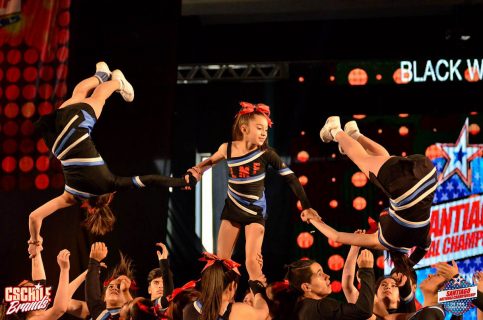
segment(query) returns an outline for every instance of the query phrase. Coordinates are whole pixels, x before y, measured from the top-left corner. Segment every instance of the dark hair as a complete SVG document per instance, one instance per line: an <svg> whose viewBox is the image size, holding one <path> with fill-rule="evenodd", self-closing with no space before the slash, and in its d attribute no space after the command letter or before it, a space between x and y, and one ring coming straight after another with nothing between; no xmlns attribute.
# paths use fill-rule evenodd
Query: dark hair
<svg viewBox="0 0 483 320"><path fill-rule="evenodd" d="M404 274L410 278L412 286L417 284L417 276L416 272L412 267L409 273L410 274ZM398 272L402 272L396 268L393 268L390 273L391 275Z"/></svg>
<svg viewBox="0 0 483 320"><path fill-rule="evenodd" d="M292 288L287 285L283 282L275 282L270 285L272 288L272 298L267 302L271 319L284 320L294 319L293 311L295 310L295 306L297 302L299 297L299 293Z"/></svg>
<svg viewBox="0 0 483 320"><path fill-rule="evenodd" d="M118 264L110 271L108 276L107 279L112 279L111 281L118 278L118 277L123 275L128 277L129 279L134 280L134 268L133 263L131 259L120 252L120 260ZM136 290L130 288L129 290L132 296L133 295L134 296Z"/></svg>
<svg viewBox="0 0 483 320"><path fill-rule="evenodd" d="M285 277L289 282L290 287L298 292L299 294L303 294L304 292L300 286L304 283L311 283L311 278L313 274L312 270L310 268L312 264L317 262L313 260L299 260L294 262L287 266L288 270Z"/></svg>
<svg viewBox="0 0 483 320"><path fill-rule="evenodd" d="M253 119L255 115L259 115L265 117L265 116L262 112L258 111L253 111L253 112L241 115L239 114L236 115L232 128L232 140L235 141L239 141L243 139L243 134L241 131L240 127L243 125L247 125L249 121ZM264 150L268 148L268 139L266 139L263 144L259 149Z"/></svg>
<svg viewBox="0 0 483 320"><path fill-rule="evenodd" d="M168 309L167 314L171 319L176 320L183 320L183 309L189 304L201 298L201 293L197 289L193 288L189 288L184 290L177 294L173 300L172 300Z"/></svg>
<svg viewBox="0 0 483 320"><path fill-rule="evenodd" d="M382 275L384 276L380 276L376 281L375 286L375 294L377 294L377 290L378 290L383 280L384 281L386 279L393 279L395 281L391 276L387 275Z"/></svg>
<svg viewBox="0 0 483 320"><path fill-rule="evenodd" d="M415 265L413 263L408 256L404 253L397 251L393 250L389 250L389 256L394 265L394 270L395 268L396 272L400 272L408 276L414 273L413 265Z"/></svg>
<svg viewBox="0 0 483 320"><path fill-rule="evenodd" d="M158 312L160 313L153 304L151 300L144 298L135 298L128 306L128 314L129 318L127 320L131 319L134 320L158 320Z"/></svg>
<svg viewBox="0 0 483 320"><path fill-rule="evenodd" d="M208 267L202 272L201 281L201 294L200 299L202 303L202 309L201 320L214 320L218 319L221 305L223 292L230 284L234 282L238 285L239 275L234 270L226 268L222 261L215 261L212 265Z"/></svg>
<svg viewBox="0 0 483 320"><path fill-rule="evenodd" d="M163 277L162 276L162 270L159 268L155 268L150 271L147 278L148 286L150 285L151 281L157 278Z"/></svg>
<svg viewBox="0 0 483 320"><path fill-rule="evenodd" d="M115 224L116 219L109 205L112 200L114 193L109 193L84 200L82 207L84 207L87 214L86 218L83 223L87 230L91 233L97 235L103 235L113 230L114 222Z"/></svg>

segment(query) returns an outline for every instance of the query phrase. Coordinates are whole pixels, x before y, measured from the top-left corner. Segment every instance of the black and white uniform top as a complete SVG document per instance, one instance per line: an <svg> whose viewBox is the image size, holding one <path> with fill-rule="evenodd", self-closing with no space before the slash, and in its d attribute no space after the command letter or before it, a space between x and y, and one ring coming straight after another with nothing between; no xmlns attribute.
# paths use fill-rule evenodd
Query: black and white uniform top
<svg viewBox="0 0 483 320"><path fill-rule="evenodd" d="M187 305L183 310L183 320L198 320L200 317L202 313L202 304L200 300L197 300L192 303ZM228 320L232 309L232 303L229 303L226 310L224 311L223 315L220 315L217 320Z"/></svg>
<svg viewBox="0 0 483 320"><path fill-rule="evenodd" d="M432 162L426 156L417 154L406 157L393 156L382 165L377 177L370 172L370 180L382 190L389 198L389 207L381 213L379 221L379 230L378 235L380 243L388 249L408 254L412 248L416 247L410 258L415 263L425 256L431 244L431 239L429 234L431 213L431 207L437 185L437 172Z"/></svg>
<svg viewBox="0 0 483 320"><path fill-rule="evenodd" d="M77 198L85 199L123 189L135 187L143 187L148 185L171 186L175 187L187 185L183 178L171 178L154 175L127 177L116 176L111 173L95 146L91 138L91 133L97 120L94 110L88 103L77 103L72 105L59 109L48 115L41 117L36 124L42 135L48 147L56 158L61 161L65 183L65 190Z"/></svg>
<svg viewBox="0 0 483 320"><path fill-rule="evenodd" d="M258 148L242 156L234 157L231 156L231 150L232 142L227 142L228 185L227 196L221 218L227 220L239 223L243 225L253 223L259 223L264 225L267 211L265 193L265 177L268 166L272 166L282 176L283 176L301 203L303 210L311 207L304 190L299 181L291 169L287 166L273 149L269 148L263 150Z"/></svg>

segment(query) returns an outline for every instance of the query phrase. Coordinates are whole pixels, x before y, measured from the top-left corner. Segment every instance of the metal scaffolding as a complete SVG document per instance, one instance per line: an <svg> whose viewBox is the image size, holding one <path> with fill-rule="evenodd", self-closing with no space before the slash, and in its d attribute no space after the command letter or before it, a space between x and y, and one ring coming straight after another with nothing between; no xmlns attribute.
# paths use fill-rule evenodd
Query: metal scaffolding
<svg viewBox="0 0 483 320"><path fill-rule="evenodd" d="M178 66L178 72L177 83L180 84L206 83L214 81L254 81L261 82L281 80L288 78L288 63L283 62L279 63L257 63L235 64L205 64L183 65Z"/></svg>

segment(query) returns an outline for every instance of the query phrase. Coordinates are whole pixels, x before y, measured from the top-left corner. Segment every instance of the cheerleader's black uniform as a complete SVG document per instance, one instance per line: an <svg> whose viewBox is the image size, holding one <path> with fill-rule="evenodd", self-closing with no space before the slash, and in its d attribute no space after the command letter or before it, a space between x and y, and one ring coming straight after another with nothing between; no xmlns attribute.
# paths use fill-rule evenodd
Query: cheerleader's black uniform
<svg viewBox="0 0 483 320"><path fill-rule="evenodd" d="M119 177L111 173L92 141L90 134L97 120L94 110L88 103L77 103L66 107L59 109L48 115L42 117L36 124L49 148L57 159L61 161L65 183L65 190L80 200L124 189L149 186L180 187L187 185L183 178L173 178L156 175L151 175L128 177Z"/></svg>
<svg viewBox="0 0 483 320"><path fill-rule="evenodd" d="M370 180L382 190L389 198L389 208L380 215L378 236L380 243L390 250L408 253L412 248L416 247L410 257L414 264L420 261L429 249L431 242L429 232L430 228L431 208L437 184L437 173L432 161L423 155L413 155L406 157L393 156L382 165L377 177L370 172Z"/></svg>
<svg viewBox="0 0 483 320"><path fill-rule="evenodd" d="M266 212L266 200L264 192L265 188L265 176L268 165L272 166L282 176L283 176L297 197L301 202L303 210L311 207L304 190L298 179L290 168L285 164L274 150L270 148L266 149L257 149L239 157L231 157L231 150L232 142L228 142L227 147L228 181L228 190L224 208L221 215L221 219L227 220L244 225L254 223L265 224Z"/></svg>

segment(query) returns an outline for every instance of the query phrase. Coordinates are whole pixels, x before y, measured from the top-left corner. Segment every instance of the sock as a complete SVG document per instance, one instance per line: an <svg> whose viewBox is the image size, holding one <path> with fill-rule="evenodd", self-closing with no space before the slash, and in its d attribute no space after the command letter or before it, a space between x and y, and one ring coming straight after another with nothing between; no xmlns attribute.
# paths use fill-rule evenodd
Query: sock
<svg viewBox="0 0 483 320"><path fill-rule="evenodd" d="M339 127L337 128L335 128L330 131L330 133L332 136L335 142L337 142L336 137L336 136L338 133L344 131Z"/></svg>
<svg viewBox="0 0 483 320"><path fill-rule="evenodd" d="M101 71L96 71L95 75L93 76L95 77L100 81L98 82L102 83L109 80L110 76L108 73Z"/></svg>

